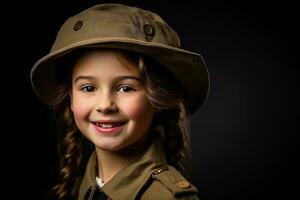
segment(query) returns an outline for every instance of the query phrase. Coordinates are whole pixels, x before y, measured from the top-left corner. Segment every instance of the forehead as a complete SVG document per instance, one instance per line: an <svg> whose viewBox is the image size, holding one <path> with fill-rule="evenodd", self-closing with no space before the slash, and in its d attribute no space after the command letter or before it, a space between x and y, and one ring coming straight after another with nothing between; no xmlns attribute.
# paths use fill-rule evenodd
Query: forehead
<svg viewBox="0 0 300 200"><path fill-rule="evenodd" d="M116 74L132 74L137 75L139 74L139 70L136 64L128 59L126 57L122 52L119 52L111 50L91 50L86 53L78 58L73 67L73 76L76 75L83 73L87 73L91 75L101 74L103 75Z"/></svg>

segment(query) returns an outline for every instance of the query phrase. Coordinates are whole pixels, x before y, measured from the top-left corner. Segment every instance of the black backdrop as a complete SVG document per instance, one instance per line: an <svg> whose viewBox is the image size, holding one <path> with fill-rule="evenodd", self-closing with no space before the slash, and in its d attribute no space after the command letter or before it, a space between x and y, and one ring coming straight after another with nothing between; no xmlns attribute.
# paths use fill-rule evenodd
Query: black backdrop
<svg viewBox="0 0 300 200"><path fill-rule="evenodd" d="M292 104L291 94L297 94L296 75L299 68L291 63L291 45L293 41L292 33L295 26L294 6L287 4L262 3L257 1L233 3L219 3L215 1L181 2L153 1L113 1L117 3L123 3L154 11L167 21L181 35L182 47L202 54L207 64L211 77L211 91L206 104L191 117L191 132L193 156L192 181L199 188L201 198L209 200L222 199L270 199L276 197L289 197L296 189L298 184L289 184L295 175L289 159L295 157L296 142L293 138L297 132L290 127L295 124L296 112ZM53 179L53 169L55 158L54 140L51 135L51 123L49 123L49 110L40 103L31 89L29 76L30 70L34 63L48 52L59 28L66 18L99 2L113 2L111 1L52 1L38 1L30 5L27 1L23 3L11 2L2 6L2 18L2 47L5 53L2 59L2 91L1 95L3 115L6 120L2 120L3 134L1 149L2 157L3 177L6 177L4 190L15 199L22 197L26 199L43 199L45 194Z"/></svg>

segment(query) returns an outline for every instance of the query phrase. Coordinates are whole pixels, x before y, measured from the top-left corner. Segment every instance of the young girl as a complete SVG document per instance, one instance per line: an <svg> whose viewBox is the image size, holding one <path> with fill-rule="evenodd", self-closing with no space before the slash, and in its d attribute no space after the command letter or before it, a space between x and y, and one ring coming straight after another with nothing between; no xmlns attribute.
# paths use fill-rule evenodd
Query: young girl
<svg viewBox="0 0 300 200"><path fill-rule="evenodd" d="M168 24L155 13L137 8L118 4L101 4L90 8L68 19L61 28L52 47L51 52L36 63L32 69L31 76L32 85L38 97L46 104L53 108L59 126L58 135L60 159L59 181L53 188L52 193L55 199L76 199L80 200L89 199L111 199L115 200L148 199L197 199L197 189L183 177L184 172L184 162L187 156L189 145L189 134L187 128L187 117L199 108L206 98L209 86L209 77L202 57L198 54L181 49L178 35Z"/></svg>

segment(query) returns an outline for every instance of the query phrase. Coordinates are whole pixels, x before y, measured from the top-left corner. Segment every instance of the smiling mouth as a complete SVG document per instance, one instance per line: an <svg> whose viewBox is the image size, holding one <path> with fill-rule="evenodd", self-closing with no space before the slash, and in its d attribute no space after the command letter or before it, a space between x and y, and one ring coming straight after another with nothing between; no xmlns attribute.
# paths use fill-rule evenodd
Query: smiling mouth
<svg viewBox="0 0 300 200"><path fill-rule="evenodd" d="M106 129L105 128L109 129L110 128L118 127L122 126L128 122L125 121L121 121L123 122L91 122L98 127L102 128Z"/></svg>

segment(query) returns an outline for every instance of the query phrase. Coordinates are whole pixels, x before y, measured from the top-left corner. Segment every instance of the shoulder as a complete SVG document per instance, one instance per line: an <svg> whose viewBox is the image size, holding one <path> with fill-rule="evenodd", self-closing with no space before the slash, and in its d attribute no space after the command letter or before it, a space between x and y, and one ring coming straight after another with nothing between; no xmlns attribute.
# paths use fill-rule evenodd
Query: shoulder
<svg viewBox="0 0 300 200"><path fill-rule="evenodd" d="M141 197L142 200L158 199L165 200L198 200L198 190L179 173L174 167L170 166L166 168L157 170L152 174L152 178L150 183L149 184L149 185Z"/></svg>

